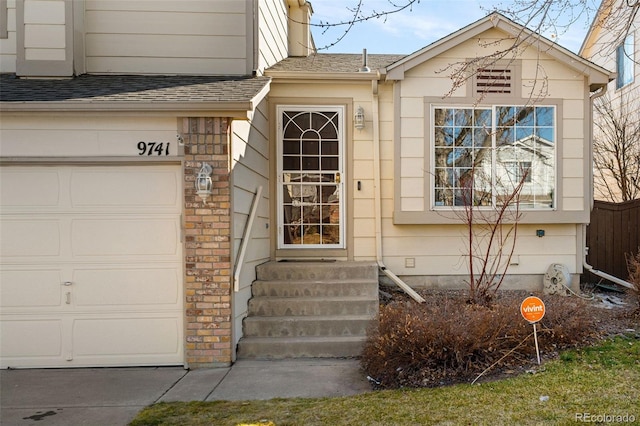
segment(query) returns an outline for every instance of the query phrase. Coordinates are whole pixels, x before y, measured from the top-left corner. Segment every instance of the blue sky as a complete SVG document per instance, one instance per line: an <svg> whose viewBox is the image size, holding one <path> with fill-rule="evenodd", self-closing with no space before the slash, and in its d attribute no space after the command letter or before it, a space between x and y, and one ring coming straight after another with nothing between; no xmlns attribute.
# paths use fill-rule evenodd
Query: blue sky
<svg viewBox="0 0 640 426"><path fill-rule="evenodd" d="M422 0L410 10L406 10L383 19L376 19L355 25L346 36L335 46L321 52L344 53L360 53L364 47L370 53L384 53L409 54L487 15L494 6L504 5L508 1L478 0ZM314 11L313 21L335 22L342 19L348 19L352 16L346 7L355 5L358 0L311 0ZM571 25L569 30L556 36L556 42L577 53L587 32L593 14L584 14L579 21ZM334 29L323 34L322 29L314 27L313 32L315 43L318 48L331 44L343 33L344 29ZM365 7L378 10L388 7L389 0L364 0ZM589 0L594 10L599 2L595 0ZM551 38L552 33L542 35Z"/></svg>

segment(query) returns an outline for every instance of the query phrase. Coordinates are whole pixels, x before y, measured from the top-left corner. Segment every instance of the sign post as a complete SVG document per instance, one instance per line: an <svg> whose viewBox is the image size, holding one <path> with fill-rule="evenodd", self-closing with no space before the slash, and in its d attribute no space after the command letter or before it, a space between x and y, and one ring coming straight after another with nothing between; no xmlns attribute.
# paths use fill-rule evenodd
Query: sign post
<svg viewBox="0 0 640 426"><path fill-rule="evenodd" d="M533 325L535 346L536 348L537 359L539 366L541 363L537 335L536 323L544 317L545 313L545 307L544 302L539 298L534 296L530 296L525 298L520 307L520 311L523 318Z"/></svg>

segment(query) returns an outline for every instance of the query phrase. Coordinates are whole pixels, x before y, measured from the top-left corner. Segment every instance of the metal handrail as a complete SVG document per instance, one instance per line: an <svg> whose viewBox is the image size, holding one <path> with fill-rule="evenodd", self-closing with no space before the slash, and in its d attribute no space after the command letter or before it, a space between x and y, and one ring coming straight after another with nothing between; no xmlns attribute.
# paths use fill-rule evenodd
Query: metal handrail
<svg viewBox="0 0 640 426"><path fill-rule="evenodd" d="M244 262L244 258L255 216L262 192L262 186L259 186L256 190L247 222L244 231L239 252L234 268L233 283L234 281L234 292L238 292L240 290L240 286L239 282L241 269Z"/></svg>

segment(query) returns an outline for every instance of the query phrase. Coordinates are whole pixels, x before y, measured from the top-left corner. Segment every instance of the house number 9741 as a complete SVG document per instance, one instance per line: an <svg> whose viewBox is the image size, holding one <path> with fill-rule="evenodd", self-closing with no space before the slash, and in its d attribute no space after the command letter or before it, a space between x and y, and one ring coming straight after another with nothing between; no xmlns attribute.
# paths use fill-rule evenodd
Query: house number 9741
<svg viewBox="0 0 640 426"><path fill-rule="evenodd" d="M139 151L138 155L143 156L143 155L152 156L168 156L170 151L170 142L148 142L140 141L137 145L138 151Z"/></svg>

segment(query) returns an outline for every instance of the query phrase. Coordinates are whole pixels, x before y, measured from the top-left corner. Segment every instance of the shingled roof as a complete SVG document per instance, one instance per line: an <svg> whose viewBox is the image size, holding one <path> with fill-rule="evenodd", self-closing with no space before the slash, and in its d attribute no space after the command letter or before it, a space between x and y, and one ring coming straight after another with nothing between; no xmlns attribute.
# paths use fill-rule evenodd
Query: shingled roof
<svg viewBox="0 0 640 426"><path fill-rule="evenodd" d="M290 57L283 60L267 69L266 74L282 72L331 73L349 73L358 72L362 65L362 54L326 54L320 53L311 55L307 57ZM377 54L369 54L367 57L367 65L372 70L383 68L405 57L407 55Z"/></svg>
<svg viewBox="0 0 640 426"><path fill-rule="evenodd" d="M20 79L11 74L1 74L0 79L0 104L3 109L11 108L14 104L37 103L55 103L89 105L109 104L117 107L118 104L137 105L157 103L190 104L228 105L232 103L243 104L250 103L271 82L269 77L169 76L117 75L84 75L70 79L57 80L47 79Z"/></svg>

